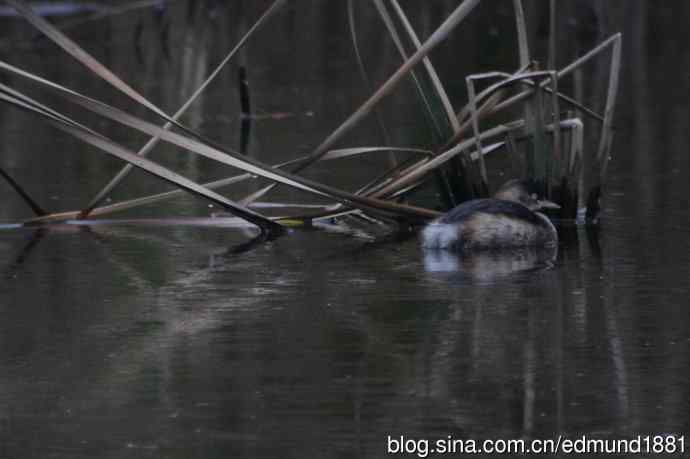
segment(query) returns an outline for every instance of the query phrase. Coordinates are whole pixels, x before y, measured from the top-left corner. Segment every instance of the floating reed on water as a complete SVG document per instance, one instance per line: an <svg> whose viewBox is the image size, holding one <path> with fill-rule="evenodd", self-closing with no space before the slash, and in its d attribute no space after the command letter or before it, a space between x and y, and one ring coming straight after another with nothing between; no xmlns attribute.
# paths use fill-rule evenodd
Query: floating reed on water
<svg viewBox="0 0 690 459"><path fill-rule="evenodd" d="M37 15L24 0L5 0L30 23L95 74L159 118L163 125L156 125L66 87L0 61L0 69L102 117L152 136L136 153L10 86L0 85L0 101L33 114L62 131L126 162L125 166L79 210L47 214L8 173L0 171L38 216L26 222L37 223L103 215L174 198L186 192L213 202L234 215L260 227L265 234L280 235L285 224L305 223L351 214L366 221L391 226L424 221L440 214L436 211L404 202L433 176L445 208L467 199L488 195L497 184L491 184L491 156L504 152L522 169L521 174L537 181L548 198L561 204L560 219L576 220L584 215L592 220L596 219L613 137L613 118L620 71L621 37L618 33L558 71L556 67L557 2L550 1L547 69L540 69L530 54L526 21L521 0L513 0L520 68L512 72L497 71L466 75L467 101L461 104L452 100L428 55L480 4L480 0L464 0L428 38L422 42L398 0L372 0L370 7L376 10L403 62L398 69L318 145L308 155L290 159L276 165L268 165L216 143L179 122L183 114L253 36L285 5L285 0L274 1L189 98L171 117L124 81L49 22ZM407 78L411 77L423 112L434 133L435 143L426 148L389 145L389 134L377 105ZM313 163L384 154L390 155L389 167L379 172L377 179L348 191L306 178L299 174ZM161 140L243 172L236 175L201 185L145 157ZM611 52L608 89L602 114L560 91L561 81L610 48ZM293 207L277 203L287 214L270 218L257 211L259 199L268 195L277 184L289 186L331 201L307 213L296 214ZM176 186L176 190L104 206L100 205L135 167ZM374 112L385 144L378 146L333 149L337 142ZM214 190L259 177L270 183L250 195L229 199ZM359 49L353 1L346 4L351 37L360 74L368 87L371 83ZM585 151L584 129L595 124L600 131L596 151ZM493 117L522 106L522 119L491 124ZM244 113L249 113L246 75L240 77ZM561 103L587 118L587 122L561 111ZM494 82L481 88L488 79ZM424 72L416 67L421 61Z"/></svg>

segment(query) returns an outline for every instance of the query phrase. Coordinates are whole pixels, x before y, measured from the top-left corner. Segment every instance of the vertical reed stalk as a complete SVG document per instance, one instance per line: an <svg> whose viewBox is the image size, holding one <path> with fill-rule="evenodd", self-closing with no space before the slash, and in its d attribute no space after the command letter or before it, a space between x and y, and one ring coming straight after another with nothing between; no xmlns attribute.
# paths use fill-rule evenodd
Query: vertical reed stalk
<svg viewBox="0 0 690 459"><path fill-rule="evenodd" d="M599 169L593 186L589 192L587 202L587 217L594 220L598 217L600 206L601 189L604 176L606 171L613 139L613 118L620 74L622 41L620 32L614 36L611 58L607 96L604 114L604 121L602 127L601 134L596 157L596 165Z"/></svg>
<svg viewBox="0 0 690 459"><path fill-rule="evenodd" d="M547 186L546 194L550 199L551 195L551 183L554 170L557 174L561 169L562 158L561 155L561 148L560 125L560 113L558 93L558 79L555 71L550 71L552 90L551 104L552 116L552 123L554 127L553 134L553 145L551 154L548 161L549 167L547 174L546 186Z"/></svg>
<svg viewBox="0 0 690 459"><path fill-rule="evenodd" d="M473 76L468 76L466 79L468 94L470 113L473 131L473 137L475 141L475 145L477 152L482 152L481 139L479 133L479 124L477 112L475 88L474 87ZM478 161L481 181L480 183L479 190L480 196L484 196L488 195L488 180L485 162L482 154L479 155Z"/></svg>
<svg viewBox="0 0 690 459"><path fill-rule="evenodd" d="M556 69L557 63L557 58L556 54L557 50L556 46L557 40L557 0L549 0L549 32L548 55L547 65L549 70Z"/></svg>

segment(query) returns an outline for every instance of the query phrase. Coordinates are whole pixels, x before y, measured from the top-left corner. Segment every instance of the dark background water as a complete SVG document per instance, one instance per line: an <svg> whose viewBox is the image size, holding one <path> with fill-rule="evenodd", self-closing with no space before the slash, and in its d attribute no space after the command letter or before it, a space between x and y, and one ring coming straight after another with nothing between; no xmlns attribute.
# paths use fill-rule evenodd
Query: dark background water
<svg viewBox="0 0 690 459"><path fill-rule="evenodd" d="M591 228L562 227L557 258L544 264L542 253L466 259L422 253L415 239L374 244L344 235L302 230L239 255L230 249L251 237L245 230L174 223L57 225L41 229L11 227L32 213L4 182L0 184L0 261L0 457L384 457L388 435L412 438L550 438L559 434L613 439L650 434L688 434L690 425L690 315L687 311L690 273L689 158L687 153L690 59L686 30L690 4L683 1L560 1L559 68L613 32L624 33L623 67L613 157L609 167L600 226ZM277 162L309 152L371 93L359 78L348 28L346 2L302 1L289 3L249 45L193 108L185 121L229 146L239 146L238 62L247 66L255 115L249 153L265 162ZM161 10L147 9L73 28L68 33L126 81L169 112L176 110L270 2L190 2L179 0ZM80 208L118 169L121 164L4 105L0 110L0 164L50 211ZM465 74L497 69L510 71L518 67L511 1L486 1L431 56L456 105L462 104ZM2 59L144 116L150 116L98 80L16 17L0 18ZM382 82L400 62L370 2L354 2L363 57L374 84ZM431 142L411 85L405 84L382 104L392 144L426 146ZM234 173L164 145L151 157L197 180L210 180ZM346 188L366 180L382 162L368 159L316 167L307 174ZM459 2L401 2L422 37L426 37ZM115 217L207 216L214 210L192 197ZM537 59L544 60L548 24L545 2L531 1L525 4ZM146 138L96 120L41 93L41 99L80 118L134 149ZM168 189L166 185L137 172L111 196L116 201ZM342 146L382 145L375 123L365 123L342 142ZM606 59L593 64L587 97L600 101ZM262 185L249 182L224 191L236 198ZM280 188L273 199L304 200L305 195ZM39 96L35 90L5 76L5 82Z"/></svg>

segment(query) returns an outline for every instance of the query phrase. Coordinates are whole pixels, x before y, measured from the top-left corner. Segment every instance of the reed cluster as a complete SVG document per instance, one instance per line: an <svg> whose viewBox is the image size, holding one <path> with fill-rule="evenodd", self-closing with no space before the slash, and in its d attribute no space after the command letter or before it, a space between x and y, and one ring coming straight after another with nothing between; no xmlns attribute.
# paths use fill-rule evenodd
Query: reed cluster
<svg viewBox="0 0 690 459"><path fill-rule="evenodd" d="M520 67L513 71L497 71L466 75L467 101L451 101L428 55L470 15L481 0L464 0L426 40L421 41L397 0L371 0L371 6L378 12L403 63L380 87L306 156L288 159L280 164L266 164L220 144L181 123L179 119L239 51L287 1L275 0L183 105L174 113L169 115L121 79L53 25L34 12L24 0L4 0L37 29L95 74L161 119L159 126L59 84L0 61L0 70L32 84L35 89L58 96L94 114L150 136L150 140L135 152L17 89L0 83L0 101L30 113L61 131L124 161L125 167L79 210L50 213L44 210L4 170L2 174L37 214L27 224L93 217L174 198L183 193L192 193L259 227L265 235L281 235L286 225L305 225L346 216L362 219L389 227L428 220L438 215L439 211L410 204L412 194L431 179L445 208L468 199L486 196L496 184L490 183L491 155L507 154L521 165L523 175L536 181L548 198L562 205L557 218L572 220L595 219L612 142L614 109L620 72L621 36L617 33L561 69L555 69L557 0L549 1L551 22L547 69L532 60L521 0L513 0ZM421 107L434 129L438 145L431 149L388 145L334 149L350 130L374 117L384 133L386 126L377 104L409 77L414 81ZM383 153L389 154L388 170L382 170L377 179L352 192L304 177L301 172L318 162ZM159 142L167 142L241 171L238 175L208 183L197 183L147 157ZM559 90L560 82L578 72L596 56L611 51L608 89L602 114ZM298 214L287 205L282 217L269 217L259 212L258 200L267 198L275 186L289 186L328 199L332 204ZM135 167L176 186L177 190L103 206L104 201ZM268 181L266 186L248 196L236 196L232 199L217 191L242 181L260 178ZM366 67L360 58L353 0L348 0L348 14L351 36L362 78L369 85ZM599 130L596 151L585 151L584 126ZM509 109L521 108L522 118L500 123ZM242 111L248 111L249 97L244 94ZM357 2L357 7L369 7L369 3Z"/></svg>

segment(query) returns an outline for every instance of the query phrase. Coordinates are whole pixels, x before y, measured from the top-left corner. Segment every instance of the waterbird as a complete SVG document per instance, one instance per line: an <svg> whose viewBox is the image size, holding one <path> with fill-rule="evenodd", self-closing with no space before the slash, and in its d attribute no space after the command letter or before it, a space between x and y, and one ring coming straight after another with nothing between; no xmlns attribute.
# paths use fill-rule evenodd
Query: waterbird
<svg viewBox="0 0 690 459"><path fill-rule="evenodd" d="M538 211L545 208L561 208L556 204L547 200L539 200L532 181L515 179L507 182L498 189L492 198L470 200L461 204L429 223L422 231L422 247L429 249L452 249L461 251L479 249L494 249L524 247L549 247L557 245L558 237L556 229L547 216Z"/></svg>

